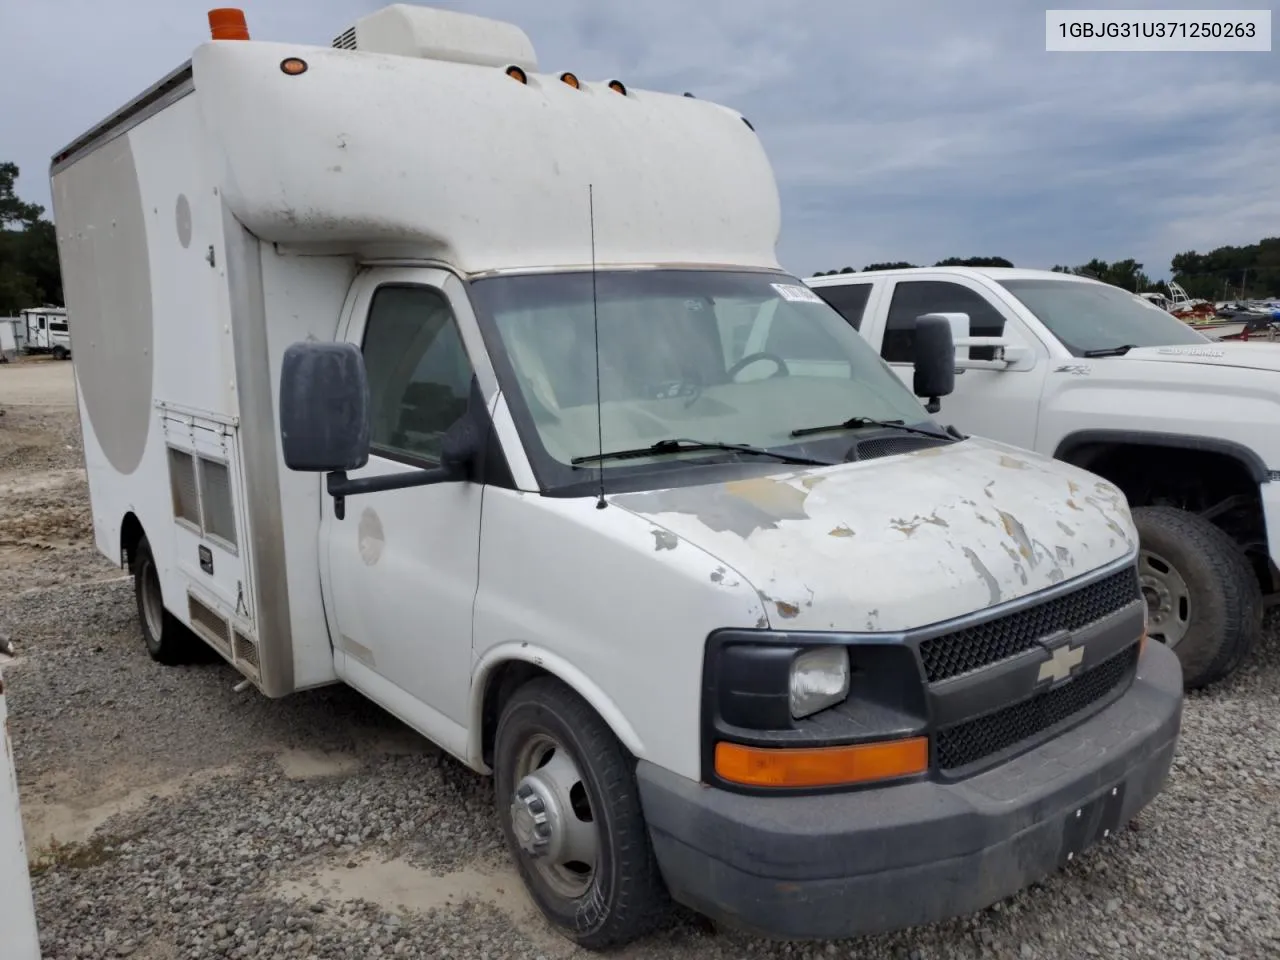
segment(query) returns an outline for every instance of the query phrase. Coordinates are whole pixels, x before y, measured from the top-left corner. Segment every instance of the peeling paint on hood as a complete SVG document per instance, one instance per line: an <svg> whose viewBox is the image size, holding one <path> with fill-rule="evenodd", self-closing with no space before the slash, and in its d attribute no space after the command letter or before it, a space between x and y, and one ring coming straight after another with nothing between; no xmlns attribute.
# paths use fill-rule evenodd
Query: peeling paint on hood
<svg viewBox="0 0 1280 960"><path fill-rule="evenodd" d="M771 626L789 629L894 631L930 624L1018 598L1089 573L1135 552L1138 538L1121 491L1094 475L1044 456L973 437L949 446L874 461L792 470L740 481L613 495L610 502L702 548L753 586L765 604Z"/></svg>

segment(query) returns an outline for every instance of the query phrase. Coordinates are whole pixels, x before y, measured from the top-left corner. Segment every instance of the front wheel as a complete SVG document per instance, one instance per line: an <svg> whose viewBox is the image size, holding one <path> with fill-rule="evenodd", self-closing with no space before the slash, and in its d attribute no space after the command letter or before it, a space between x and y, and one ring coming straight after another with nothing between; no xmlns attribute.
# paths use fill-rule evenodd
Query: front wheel
<svg viewBox="0 0 1280 960"><path fill-rule="evenodd" d="M1140 540L1139 573L1142 590L1148 604L1150 637L1169 646L1181 661L1186 690L1200 689L1231 673L1249 652L1261 631L1262 599L1256 576L1241 548L1218 527L1194 514L1168 507L1143 507L1132 510Z"/></svg>
<svg viewBox="0 0 1280 960"><path fill-rule="evenodd" d="M588 949L602 949L627 944L658 926L666 916L670 902L651 847L634 776L634 763L603 721L583 699L555 678L539 678L518 689L504 707L497 730L494 761L498 815L506 842L530 895L550 923L565 936Z"/></svg>
<svg viewBox="0 0 1280 960"><path fill-rule="evenodd" d="M67 350L61 346L55 346L52 352L54 360L61 361L66 359L68 355Z"/></svg>

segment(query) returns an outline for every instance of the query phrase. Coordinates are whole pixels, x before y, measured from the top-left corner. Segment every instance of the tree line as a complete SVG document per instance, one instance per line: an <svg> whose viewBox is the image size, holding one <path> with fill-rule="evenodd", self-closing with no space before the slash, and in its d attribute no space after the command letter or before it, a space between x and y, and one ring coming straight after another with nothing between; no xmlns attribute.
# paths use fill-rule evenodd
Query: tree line
<svg viewBox="0 0 1280 960"><path fill-rule="evenodd" d="M16 184L19 174L19 166L10 162L0 162L0 317L17 315L21 310L46 305L64 305L54 225L43 217L44 208L37 204L23 202L17 195Z"/></svg>
<svg viewBox="0 0 1280 960"><path fill-rule="evenodd" d="M1280 237L1271 237L1251 245L1219 247L1206 254L1190 251L1173 256L1171 263L1172 279L1183 287L1191 297L1209 300L1225 300L1280 297ZM1130 258L1111 262L1095 258L1087 263L1075 266L1054 265L1052 271L1090 277L1135 293L1155 291L1168 295L1170 291L1165 281L1154 281L1144 270L1144 265ZM984 256L967 258L951 257L937 262L932 266L1013 267L1015 263L1004 257ZM859 271L847 266L838 270L818 271L815 276L910 268L923 266L903 261L868 264Z"/></svg>

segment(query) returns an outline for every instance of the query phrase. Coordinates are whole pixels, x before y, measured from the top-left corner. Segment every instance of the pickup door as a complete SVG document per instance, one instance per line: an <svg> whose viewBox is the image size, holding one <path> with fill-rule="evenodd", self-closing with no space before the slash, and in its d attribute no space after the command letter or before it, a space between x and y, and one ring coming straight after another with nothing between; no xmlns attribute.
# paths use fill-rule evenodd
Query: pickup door
<svg viewBox="0 0 1280 960"><path fill-rule="evenodd" d="M1026 356L1005 366L991 362L991 347L958 347L955 392L943 400L942 420L970 434L984 436L1019 447L1034 448L1039 407L1049 361L1048 351L1023 323L1010 296L969 277L952 274L920 272L906 277L889 276L829 285L814 284L814 290L854 325L909 388L913 382L914 330L916 318L926 313L963 313L969 315L971 337L998 337L1026 349Z"/></svg>

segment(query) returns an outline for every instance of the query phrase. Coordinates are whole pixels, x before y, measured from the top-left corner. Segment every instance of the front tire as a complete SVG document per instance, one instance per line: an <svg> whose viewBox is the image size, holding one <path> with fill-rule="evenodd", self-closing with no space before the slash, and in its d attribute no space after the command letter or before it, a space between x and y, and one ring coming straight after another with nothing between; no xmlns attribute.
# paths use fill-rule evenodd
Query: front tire
<svg viewBox="0 0 1280 960"><path fill-rule="evenodd" d="M133 554L132 569L138 615L147 652L154 661L166 665L176 665L191 662L197 651L197 639L164 606L156 564L147 538L143 536Z"/></svg>
<svg viewBox="0 0 1280 960"><path fill-rule="evenodd" d="M52 351L54 360L61 361L67 359L68 353L66 349L61 346L57 346Z"/></svg>
<svg viewBox="0 0 1280 960"><path fill-rule="evenodd" d="M550 923L566 937L589 950L622 946L653 930L665 919L671 904L653 853L640 802L633 761L604 722L585 701L559 680L544 676L518 689L504 707L497 729L494 760L498 814L506 843L530 895Z"/></svg>
<svg viewBox="0 0 1280 960"><path fill-rule="evenodd" d="M1256 576L1241 548L1218 527L1194 514L1168 507L1143 507L1132 510L1140 541L1139 575L1149 610L1149 637L1171 647L1182 664L1185 690L1201 689L1231 673L1249 653L1261 632L1263 602Z"/></svg>

